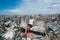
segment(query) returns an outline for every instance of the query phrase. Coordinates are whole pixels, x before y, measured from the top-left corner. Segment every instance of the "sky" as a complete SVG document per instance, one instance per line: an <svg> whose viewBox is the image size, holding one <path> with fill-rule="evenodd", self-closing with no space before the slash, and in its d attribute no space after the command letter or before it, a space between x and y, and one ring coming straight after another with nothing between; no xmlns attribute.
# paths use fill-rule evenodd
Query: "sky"
<svg viewBox="0 0 60 40"><path fill-rule="evenodd" d="M37 14L60 14L60 0L0 0L0 15L24 15Z"/></svg>

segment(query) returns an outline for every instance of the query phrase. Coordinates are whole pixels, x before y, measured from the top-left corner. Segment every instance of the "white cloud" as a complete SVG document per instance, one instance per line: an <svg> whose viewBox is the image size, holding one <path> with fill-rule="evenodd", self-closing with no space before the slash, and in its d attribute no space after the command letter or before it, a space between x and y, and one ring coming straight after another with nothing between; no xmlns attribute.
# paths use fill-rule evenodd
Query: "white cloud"
<svg viewBox="0 0 60 40"><path fill-rule="evenodd" d="M19 10L5 10L3 11L13 12L16 13L14 12L19 12Z"/></svg>
<svg viewBox="0 0 60 40"><path fill-rule="evenodd" d="M60 4L54 4L56 5L51 5L56 7L60 6Z"/></svg>
<svg viewBox="0 0 60 40"><path fill-rule="evenodd" d="M44 2L47 2L45 3L50 2L53 0L44 0Z"/></svg>
<svg viewBox="0 0 60 40"><path fill-rule="evenodd" d="M59 7L58 6L60 6L60 5L60 4L57 4L52 6L51 3L55 2L55 0L21 0L23 1L22 5L21 5L17 7L15 8L17 9L14 9L10 10L12 9L8 10L3 10L6 11L16 14L32 14L43 13L43 14L46 13L53 13L58 12L59 14L59 11L58 11L54 9L53 8L54 11L51 10L53 9L50 9L50 7L54 8L56 5L57 7L55 8L58 8L60 8L60 7ZM49 4L49 5L48 6L48 4Z"/></svg>

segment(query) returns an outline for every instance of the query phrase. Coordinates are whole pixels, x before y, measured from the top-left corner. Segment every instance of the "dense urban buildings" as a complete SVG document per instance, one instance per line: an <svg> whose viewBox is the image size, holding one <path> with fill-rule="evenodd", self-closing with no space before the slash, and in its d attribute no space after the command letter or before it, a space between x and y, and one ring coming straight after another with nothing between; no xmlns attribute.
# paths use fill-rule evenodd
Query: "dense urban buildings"
<svg viewBox="0 0 60 40"><path fill-rule="evenodd" d="M28 39L32 40L30 39L35 40L60 40L59 36L60 38L60 23L59 19L60 21L59 17L60 17L59 15L51 14L53 15L45 15L40 14L36 15L21 15L17 16L19 15L9 16L0 15L0 40L20 40L24 39L25 40L25 39L30 40ZM34 24L32 28L28 28L27 26L27 29L29 29L29 31L26 31L27 21L28 21L30 16L32 16L34 19ZM30 35L30 36L29 37L29 35ZM33 35L33 36L32 37L32 35Z"/></svg>

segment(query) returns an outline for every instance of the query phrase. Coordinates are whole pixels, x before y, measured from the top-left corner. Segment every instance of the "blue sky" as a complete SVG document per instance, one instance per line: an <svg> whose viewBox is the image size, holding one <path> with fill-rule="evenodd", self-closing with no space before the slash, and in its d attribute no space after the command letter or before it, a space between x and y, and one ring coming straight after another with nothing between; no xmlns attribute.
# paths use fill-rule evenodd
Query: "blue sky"
<svg viewBox="0 0 60 40"><path fill-rule="evenodd" d="M28 14L26 15L35 14L56 14L56 13L60 14L60 0L0 0L0 15L16 15L23 14L21 15Z"/></svg>

